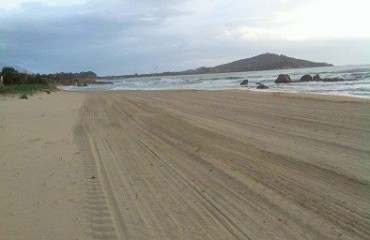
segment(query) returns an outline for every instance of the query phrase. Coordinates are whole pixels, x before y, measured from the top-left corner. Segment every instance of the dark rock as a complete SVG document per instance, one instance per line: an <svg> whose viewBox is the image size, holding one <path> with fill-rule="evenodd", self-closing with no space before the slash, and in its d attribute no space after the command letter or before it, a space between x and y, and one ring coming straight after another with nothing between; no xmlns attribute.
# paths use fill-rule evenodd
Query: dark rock
<svg viewBox="0 0 370 240"><path fill-rule="evenodd" d="M313 81L321 81L321 78L319 74L315 74L317 75L313 76Z"/></svg>
<svg viewBox="0 0 370 240"><path fill-rule="evenodd" d="M335 77L333 78L325 78L321 80L324 82L333 82L344 81L344 79L343 78Z"/></svg>
<svg viewBox="0 0 370 240"><path fill-rule="evenodd" d="M275 79L275 83L290 83L291 81L291 79L289 75L287 74L280 74L276 80Z"/></svg>
<svg viewBox="0 0 370 240"><path fill-rule="evenodd" d="M248 85L248 80L246 80L248 79L244 80L239 84L242 85Z"/></svg>
<svg viewBox="0 0 370 240"><path fill-rule="evenodd" d="M257 86L257 89L269 89L269 87L261 83Z"/></svg>
<svg viewBox="0 0 370 240"><path fill-rule="evenodd" d="M310 75L305 75L301 77L300 81L306 82L307 81L313 81L313 77Z"/></svg>

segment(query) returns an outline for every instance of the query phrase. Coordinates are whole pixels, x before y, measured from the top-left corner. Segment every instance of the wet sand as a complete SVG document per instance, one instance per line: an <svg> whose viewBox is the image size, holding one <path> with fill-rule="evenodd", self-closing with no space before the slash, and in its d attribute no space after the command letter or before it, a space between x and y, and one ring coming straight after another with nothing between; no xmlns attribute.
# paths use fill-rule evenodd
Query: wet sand
<svg viewBox="0 0 370 240"><path fill-rule="evenodd" d="M79 217L83 224L63 229L72 233L79 232L81 237L96 239L367 239L370 234L370 100L341 97L238 91L132 91L134 92L58 93L66 99L73 95L80 104L65 112L73 115L73 121L60 121L66 128L60 134L50 136L46 133L44 139L61 136L69 132L76 141L59 142L60 147L69 146L69 154L65 161L73 162L73 177L82 181L77 192L61 193L62 204L67 196L81 195L74 206ZM6 149L5 154L21 165L33 161L40 169L43 161L50 161L54 164L49 170L64 176L69 170L63 162L65 172L59 172L59 159L47 157L45 151L38 152L37 159L23 157L31 151L26 149L15 153ZM32 215L22 215L25 220L49 217L48 209L66 210L59 203L45 209L43 205L28 204L30 208L40 210ZM13 236L17 223L10 224L6 221L13 218L9 213L0 219L0 229L13 239L22 239ZM14 169L1 157L1 179L10 187L17 176L3 173ZM28 194L30 201L37 202L34 198L41 192L41 198L47 198L55 190L46 188L41 185L34 185L34 195ZM4 117L11 109L0 109L2 121L10 123L25 117L20 113ZM1 129L6 138L17 133L17 128L8 129L4 122ZM5 142L2 136L0 146L10 147L10 142L22 144L22 137ZM14 188L7 191L25 197L21 189ZM17 216L13 205L9 204L5 210ZM49 229L63 227L50 220ZM22 222L20 232L27 232L27 222ZM34 173L23 167L21 171L31 177ZM5 195L2 186L1 201L11 198ZM48 153L57 156L56 151L67 152L57 148ZM40 233L48 225L36 225ZM79 108L78 115L71 111ZM20 101L15 99L5 105ZM31 135L38 133L35 127ZM12 198L14 204L20 199Z"/></svg>

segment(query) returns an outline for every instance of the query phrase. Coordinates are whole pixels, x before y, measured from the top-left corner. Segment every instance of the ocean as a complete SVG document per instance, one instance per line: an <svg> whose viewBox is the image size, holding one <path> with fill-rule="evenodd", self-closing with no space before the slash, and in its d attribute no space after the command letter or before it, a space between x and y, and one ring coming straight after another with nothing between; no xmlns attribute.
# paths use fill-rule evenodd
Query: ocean
<svg viewBox="0 0 370 240"><path fill-rule="evenodd" d="M65 90L78 91L96 91L135 90L182 90L186 89L197 90L225 90L229 89L252 90L256 90L256 83L262 83L270 88L266 90L259 90L257 91L291 92L311 93L365 97L370 98L370 65L354 65L352 66L342 66L311 68L289 69L231 73L192 75L170 76L137 78L108 79L102 80L111 83L107 84L101 84L89 85L85 87L69 86L64 88ZM298 82L301 77L306 74L314 75L318 74L323 78L332 78L336 77L343 78L343 81L333 82ZM288 84L275 84L274 82L279 74L289 74L293 82ZM250 80L248 86L240 86L240 83L246 79Z"/></svg>

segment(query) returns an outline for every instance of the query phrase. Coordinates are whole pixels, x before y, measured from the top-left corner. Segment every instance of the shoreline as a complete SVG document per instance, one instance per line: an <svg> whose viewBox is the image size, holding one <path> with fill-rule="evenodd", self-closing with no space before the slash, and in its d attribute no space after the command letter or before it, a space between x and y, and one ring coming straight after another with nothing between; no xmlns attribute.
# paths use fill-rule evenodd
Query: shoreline
<svg viewBox="0 0 370 240"><path fill-rule="evenodd" d="M5 150L0 159L0 198L3 214L0 219L0 235L13 239L86 239L103 237L114 239L239 239L296 239L305 238L318 239L339 238L364 239L370 232L369 210L370 182L368 157L370 153L370 100L350 97L309 94L228 90L214 91L183 90L165 91L108 91L90 92L61 91L56 93L35 95L26 100L0 97L0 148Z"/></svg>
<svg viewBox="0 0 370 240"><path fill-rule="evenodd" d="M247 89L248 91L257 92L262 92L281 93L287 94L304 95L310 95L327 96L338 97L353 98L357 98L370 100L370 96L355 95L347 94L329 93L308 92L307 92L289 91L291 92L284 91L266 90L257 90Z"/></svg>
<svg viewBox="0 0 370 240"><path fill-rule="evenodd" d="M89 86L84 89L93 91L104 89L115 91L124 90L174 90L187 89L212 91L223 90L245 90L239 84L245 80L249 80L249 90L256 91L256 83L262 83L271 88L262 91L294 92L330 95L350 96L364 98L370 98L370 91L369 68L366 66L342 66L331 69L321 68L317 70L313 70L308 68L298 69L273 70L269 71L260 71L253 73L247 72L204 75L180 76L175 77L171 76L167 77L128 79L113 80L114 84L98 86ZM282 84L276 84L275 81L279 74L288 74L293 82ZM301 81L302 76L306 76L307 74L312 76L318 74L326 81ZM70 90L78 90L77 87L69 87ZM333 82L329 79L335 80Z"/></svg>
<svg viewBox="0 0 370 240"><path fill-rule="evenodd" d="M315 96L319 97L338 98L344 98L365 100L370 102L370 96L351 95L343 94L318 93L312 92L297 92L289 91L291 92L283 91L278 91L270 89L261 90L255 89L243 89L237 88L209 90L201 89L177 89L145 90L139 90L141 89L135 90L70 90L57 87L60 91L80 93L82 94L103 93L131 92L182 92L187 91L191 92L195 91L213 92L233 92L244 91L254 93L263 94L267 94L271 93L274 94L287 95L287 96L291 95L295 97L310 97L315 98Z"/></svg>
<svg viewBox="0 0 370 240"><path fill-rule="evenodd" d="M260 94L267 93L279 93L283 94L304 95L311 95L339 97L351 98L366 99L370 99L370 96L358 95L331 93L308 92L288 91L282 91L271 89L260 90L258 89L237 88L219 89L143 89L125 90L121 89L115 90L108 90L104 89L94 90L86 90L74 89L70 90L65 88L66 87L59 87L57 88L61 91L72 92L85 93L102 92L106 93L113 92L136 92L134 91L152 92L159 91L157 92L166 91L208 91L212 92L235 91L244 91L262 93Z"/></svg>

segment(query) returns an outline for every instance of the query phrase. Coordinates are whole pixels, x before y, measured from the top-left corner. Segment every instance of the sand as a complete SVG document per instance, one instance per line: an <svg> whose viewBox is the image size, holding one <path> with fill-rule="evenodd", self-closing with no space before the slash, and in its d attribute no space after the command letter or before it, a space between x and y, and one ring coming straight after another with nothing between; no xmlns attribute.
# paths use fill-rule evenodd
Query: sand
<svg viewBox="0 0 370 240"><path fill-rule="evenodd" d="M0 240L13 240L80 239L90 239L88 232L88 223L84 208L86 200L86 186L83 166L80 163L74 131L79 119L79 110L85 99L84 95L71 93L59 92L58 93L33 95L26 100L22 100L17 97L0 97Z"/></svg>
<svg viewBox="0 0 370 240"><path fill-rule="evenodd" d="M27 100L12 99L0 102L0 137L1 205L0 232L7 239L54 239L293 239L368 239L370 232L370 100L342 97L237 91L134 91L128 92L74 93L64 92Z"/></svg>

